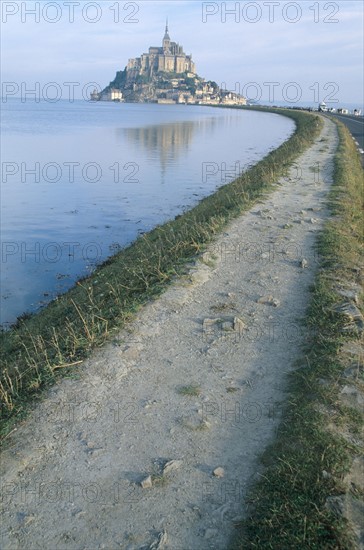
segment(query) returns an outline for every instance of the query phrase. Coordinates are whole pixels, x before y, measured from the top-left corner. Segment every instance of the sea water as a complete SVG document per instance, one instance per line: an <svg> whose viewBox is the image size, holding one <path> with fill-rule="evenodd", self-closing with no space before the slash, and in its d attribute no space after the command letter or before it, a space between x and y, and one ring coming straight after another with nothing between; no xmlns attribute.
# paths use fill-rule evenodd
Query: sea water
<svg viewBox="0 0 364 550"><path fill-rule="evenodd" d="M278 115L226 108L222 109L202 106L115 103L78 101L50 103L12 99L2 103L1 128L1 253L1 322L4 328L25 312L34 312L70 287L108 257L132 242L141 234L185 211L257 162L287 139L294 130L294 121Z"/></svg>

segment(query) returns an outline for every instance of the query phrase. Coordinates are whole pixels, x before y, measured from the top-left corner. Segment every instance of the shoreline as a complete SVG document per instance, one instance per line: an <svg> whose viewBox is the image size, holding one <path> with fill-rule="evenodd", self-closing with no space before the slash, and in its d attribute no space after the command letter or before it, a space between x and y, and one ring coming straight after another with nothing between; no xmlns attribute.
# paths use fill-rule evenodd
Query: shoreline
<svg viewBox="0 0 364 550"><path fill-rule="evenodd" d="M125 128L118 137L123 145L123 162L118 162L111 172L107 167L105 158L112 155L119 159L118 151L106 140L98 155L93 145L89 154L95 162L100 181L93 183L87 174L89 163L81 162L80 168L70 173L66 165L58 159L57 168L59 175L57 186L52 185L47 175L43 179L44 163L41 159L35 176L28 178L24 166L19 164L18 176L6 177L8 184L4 188L4 201L8 203L8 214L4 213L3 228L4 232L2 288L1 331L10 328L17 320L37 313L58 296L66 292L118 251L133 243L140 235L191 209L204 197L215 192L218 186L231 181L289 138L296 127L291 119L251 111L199 109L182 113L174 108L164 113L154 109L148 115L149 127L143 125L145 105L129 106L116 117ZM80 127L73 107L66 105L61 108L52 105L57 132L63 134L67 126L81 132L85 140L99 125L105 140L116 120L110 109L91 117L85 128ZM24 191L23 202L29 204L29 215L19 222L16 235L13 220L20 207L12 198L14 193L10 184L18 178L30 184ZM45 144L41 129L36 128L33 156ZM18 119L17 113L10 110L5 114L7 128L14 116L14 125ZM89 110L80 104L79 120L88 115ZM50 238L46 229L53 220L56 225ZM152 151L154 139L161 152L156 157ZM162 120L155 137L152 129L161 116ZM31 129L26 117L24 140ZM9 145L15 128L9 128ZM140 132L135 131L134 125L143 126ZM227 148L223 145L232 139L232 146ZM127 157L136 161L124 165ZM77 143L73 142L72 150L77 152ZM237 121L230 129L230 118ZM40 107L41 112L47 112L46 107ZM34 250L34 256L29 255L28 250ZM189 145L187 152L182 141ZM133 147L138 142L138 148L133 152ZM148 196L147 205L142 196ZM69 185L74 178L76 185ZM206 135L206 144L201 142ZM212 156L215 162L208 162Z"/></svg>
<svg viewBox="0 0 364 550"><path fill-rule="evenodd" d="M283 110L281 114L294 119L297 128L289 139L237 179L219 188L215 193L204 198L197 205L187 212L141 236L135 242L107 260L88 277L79 280L73 288L53 301L38 313L27 318L19 319L12 329L0 334L3 370L0 379L0 395L2 403L2 419L8 420L20 413L20 418L24 415L28 399L32 400L39 390L50 386L64 369L80 364L92 349L106 341L129 320L142 304L159 295L167 283L183 272L183 266L203 250L206 245L223 227L231 219L237 216L256 200L281 175L287 171L289 165L310 142L319 130L319 116L303 113L288 113ZM5 437L10 426L0 431ZM123 280L118 280L121 268ZM277 110L266 109L277 114ZM139 267L135 271L135 261Z"/></svg>
<svg viewBox="0 0 364 550"><path fill-rule="evenodd" d="M59 373L70 373L69 369L82 363L92 350L111 338L135 313L141 305L161 294L166 286L184 272L184 267L190 260L203 251L206 246L223 228L226 223L240 214L255 202L279 176L285 173L292 162L311 142L319 131L319 117L311 114L268 109L265 111L293 118L297 128L290 138L234 181L219 188L215 193L204 198L194 207L183 214L143 235L130 245L104 262L89 276L79 280L74 287L54 300L38 313L17 321L11 330L0 333L1 353L3 368L0 379L0 395L2 403L2 418L6 426L0 432L5 437L18 413L22 419L29 404L40 391L47 388L59 377Z"/></svg>

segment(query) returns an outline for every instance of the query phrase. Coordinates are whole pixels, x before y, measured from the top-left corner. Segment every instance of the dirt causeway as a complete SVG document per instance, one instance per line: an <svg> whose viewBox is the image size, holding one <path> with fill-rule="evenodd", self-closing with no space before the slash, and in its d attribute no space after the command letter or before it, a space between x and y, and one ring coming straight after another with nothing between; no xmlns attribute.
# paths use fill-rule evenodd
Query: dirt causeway
<svg viewBox="0 0 364 550"><path fill-rule="evenodd" d="M139 549L202 550L227 548L234 526L247 513L246 491L263 471L258 458L274 437L280 418L281 403L286 399L287 374L301 356L307 336L301 322L310 298L310 289L318 264L314 247L317 235L328 215L325 204L332 180L333 158L338 142L336 126L326 119L322 133L313 145L263 199L230 225L190 269L188 274L177 281L159 298L142 309L128 329L86 361L77 379L65 379L50 390L48 396L9 438L10 443L1 456L3 507L1 518L1 549Z"/></svg>

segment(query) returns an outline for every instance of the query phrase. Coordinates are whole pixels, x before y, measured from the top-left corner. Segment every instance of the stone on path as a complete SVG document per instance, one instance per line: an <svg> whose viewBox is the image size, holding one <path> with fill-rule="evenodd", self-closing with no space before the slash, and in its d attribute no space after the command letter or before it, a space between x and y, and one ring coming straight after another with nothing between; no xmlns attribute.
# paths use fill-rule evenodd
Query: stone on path
<svg viewBox="0 0 364 550"><path fill-rule="evenodd" d="M141 481L141 486L143 489L150 488L153 486L152 479L150 475Z"/></svg>
<svg viewBox="0 0 364 550"><path fill-rule="evenodd" d="M182 460L172 460L168 462L167 462L164 467L163 470L163 475L170 473L172 471L176 470L181 467L182 463Z"/></svg>

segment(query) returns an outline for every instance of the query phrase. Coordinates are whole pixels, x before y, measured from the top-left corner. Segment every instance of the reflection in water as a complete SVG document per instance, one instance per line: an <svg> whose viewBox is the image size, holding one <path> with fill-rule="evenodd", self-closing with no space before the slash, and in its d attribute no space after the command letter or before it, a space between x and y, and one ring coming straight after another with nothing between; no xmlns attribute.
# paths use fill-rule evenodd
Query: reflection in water
<svg viewBox="0 0 364 550"><path fill-rule="evenodd" d="M147 159L154 160L159 157L161 170L162 180L163 184L165 181L166 170L169 165L174 162L182 155L186 155L192 142L193 138L197 130L200 136L207 131L211 135L216 125L218 119L214 117L208 117L208 118L196 121L191 121L179 122L133 128L127 128L117 129L117 133L121 139L125 137L136 145L139 150L145 150L147 153Z"/></svg>
<svg viewBox="0 0 364 550"><path fill-rule="evenodd" d="M24 179L20 170L12 177L1 181L1 232L5 250L2 261L0 324L12 322L25 311L34 311L73 284L75 280L91 271L96 263L105 259L117 250L126 246L143 233L185 211L225 182L225 173L237 165L244 169L284 141L295 128L291 120L277 115L196 106L192 107L128 104L123 105L61 102L54 105L15 101L4 104L0 114L2 118L2 161L26 167L29 173ZM58 166L60 177L52 181L43 176L43 170L49 163ZM90 164L98 166L98 177L93 180L95 173L84 169ZM39 164L40 179L34 176L35 162ZM74 178L69 176L69 164L75 165ZM71 244L75 253L68 254Z"/></svg>

